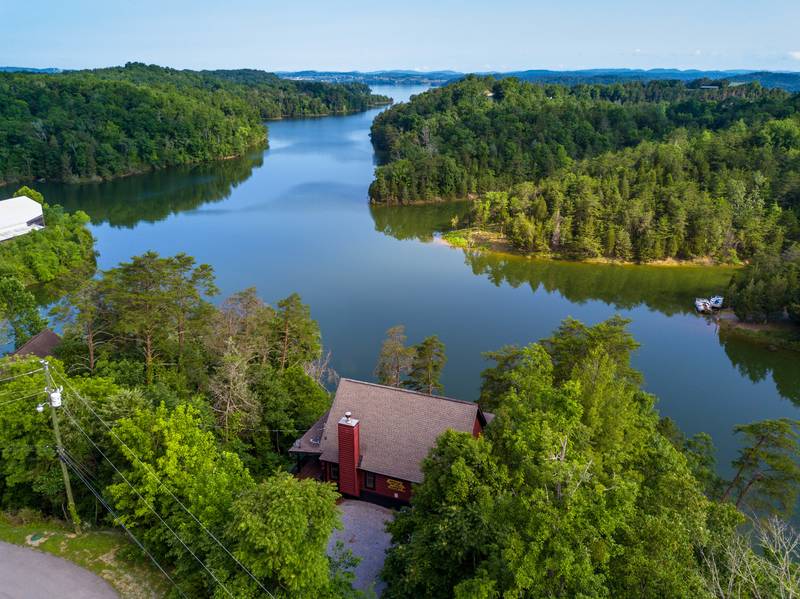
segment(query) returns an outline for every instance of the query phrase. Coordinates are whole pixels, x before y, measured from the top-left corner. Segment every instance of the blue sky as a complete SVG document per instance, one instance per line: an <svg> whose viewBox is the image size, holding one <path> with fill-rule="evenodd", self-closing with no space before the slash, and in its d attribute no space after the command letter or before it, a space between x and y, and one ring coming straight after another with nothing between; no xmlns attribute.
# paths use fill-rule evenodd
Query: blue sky
<svg viewBox="0 0 800 599"><path fill-rule="evenodd" d="M616 0L484 1L462 0L325 0L192 0L50 0L0 0L0 65L73 68L107 66L139 61L183 68L223 68L250 67L271 70L320 69L338 70L403 68L472 71L536 68L573 69L594 67L764 69L800 71L800 0Z"/></svg>

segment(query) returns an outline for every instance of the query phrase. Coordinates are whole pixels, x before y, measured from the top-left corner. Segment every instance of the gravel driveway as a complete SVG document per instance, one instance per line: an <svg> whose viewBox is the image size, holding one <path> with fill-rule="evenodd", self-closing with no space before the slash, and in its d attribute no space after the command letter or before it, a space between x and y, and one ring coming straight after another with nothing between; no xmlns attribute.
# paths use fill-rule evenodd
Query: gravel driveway
<svg viewBox="0 0 800 599"><path fill-rule="evenodd" d="M390 535L384 531L385 523L393 518L392 510L366 502L346 499L339 504L344 528L334 532L329 542L329 553L337 541L341 540L361 561L355 571L356 579L353 585L359 589L365 590L373 586L379 597L385 585L377 578L384 563L385 553L390 543Z"/></svg>
<svg viewBox="0 0 800 599"><path fill-rule="evenodd" d="M0 599L118 599L116 592L104 581L94 574L58 557L31 549L0 542Z"/></svg>

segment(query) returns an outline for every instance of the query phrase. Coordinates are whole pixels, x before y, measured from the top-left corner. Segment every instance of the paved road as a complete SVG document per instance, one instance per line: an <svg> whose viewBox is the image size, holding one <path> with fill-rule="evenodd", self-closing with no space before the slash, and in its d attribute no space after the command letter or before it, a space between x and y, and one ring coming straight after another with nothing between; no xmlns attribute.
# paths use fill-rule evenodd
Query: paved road
<svg viewBox="0 0 800 599"><path fill-rule="evenodd" d="M31 549L0 542L0 599L118 599L116 592L103 580L94 574L58 557Z"/></svg>
<svg viewBox="0 0 800 599"><path fill-rule="evenodd" d="M392 510L362 501L346 499L339 504L344 528L334 532L329 542L329 553L337 541L341 540L361 561L355 570L354 587L365 590L373 586L379 597L385 586L378 576L385 560L385 553L390 543L390 535L384 531L385 523L393 518Z"/></svg>

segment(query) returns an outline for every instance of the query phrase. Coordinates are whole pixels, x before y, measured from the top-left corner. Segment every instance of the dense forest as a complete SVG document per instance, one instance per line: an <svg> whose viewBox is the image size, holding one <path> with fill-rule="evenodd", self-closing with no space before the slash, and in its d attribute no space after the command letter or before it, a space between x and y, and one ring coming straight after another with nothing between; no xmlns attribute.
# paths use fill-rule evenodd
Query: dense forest
<svg viewBox="0 0 800 599"><path fill-rule="evenodd" d="M748 127L741 122L719 132L687 137L685 129L676 130L664 143L644 142L638 146L577 162L540 181L513 185L508 191L488 193L474 202L470 223L480 228L494 227L520 251L535 254L557 254L575 258L603 257L627 261L647 262L655 260L711 257L721 262L736 262L764 252L777 255L787 242L800 240L800 160L800 118L772 120L763 125Z"/></svg>
<svg viewBox="0 0 800 599"><path fill-rule="evenodd" d="M242 155L247 148L266 142L266 130L262 123L264 119L348 112L387 102L388 98L372 95L366 85L285 81L271 74L253 70L229 71L182 71L134 63L123 67L52 74L18 73L0 73L0 183L20 180L43 179L66 181L106 179L173 165L193 163Z"/></svg>
<svg viewBox="0 0 800 599"><path fill-rule="evenodd" d="M740 120L752 126L774 118L787 118L796 113L800 99L780 90L766 90L756 84L708 89L677 82L662 81L605 85L580 85L573 87L528 84L514 79L497 80L471 76L460 82L416 96L410 102L395 106L376 117L372 127L372 142L386 163L379 167L369 193L375 202L406 202L461 198L472 194L506 189L517 182L537 181L570 166L574 161L637 145L644 141L662 141L678 127L693 131L725 129Z"/></svg>

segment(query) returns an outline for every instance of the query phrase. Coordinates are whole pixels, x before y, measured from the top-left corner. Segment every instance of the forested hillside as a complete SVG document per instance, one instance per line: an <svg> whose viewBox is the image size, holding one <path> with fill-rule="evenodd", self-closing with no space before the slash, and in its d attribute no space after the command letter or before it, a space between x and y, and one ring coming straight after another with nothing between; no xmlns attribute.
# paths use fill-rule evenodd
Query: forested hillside
<svg viewBox="0 0 800 599"><path fill-rule="evenodd" d="M741 118L748 126L774 118L783 118L796 114L800 100L781 90L767 90L756 84L707 89L689 84L661 81L607 85L580 85L573 87L528 84L512 79L472 78L420 95L377 116L372 128L372 141L386 163L378 168L369 194L375 202L407 202L457 198L480 192L503 189L523 181L536 181L570 165L573 161L636 145L643 141L660 141L677 128L687 128L690 132L728 127Z"/></svg>
<svg viewBox="0 0 800 599"><path fill-rule="evenodd" d="M111 178L162 167L238 156L249 147L265 142L266 134L262 121L269 118L337 113L363 109L389 99L371 95L368 86L285 81L271 74L258 71L182 71L138 64L129 64L124 67L53 74L0 73L0 183L20 180L41 179L72 181Z"/></svg>
<svg viewBox="0 0 800 599"><path fill-rule="evenodd" d="M664 143L645 142L635 147L576 162L539 181L512 185L508 191L490 192L474 202L470 224L495 229L524 253L555 253L575 258L603 257L627 261L647 262L655 260L712 257L721 262L735 262L765 252L776 254L783 249L785 240L800 240L800 230L796 212L800 205L800 119L788 118L748 127L741 121L722 131L691 136L683 129L673 132Z"/></svg>

